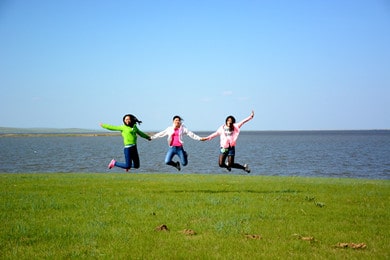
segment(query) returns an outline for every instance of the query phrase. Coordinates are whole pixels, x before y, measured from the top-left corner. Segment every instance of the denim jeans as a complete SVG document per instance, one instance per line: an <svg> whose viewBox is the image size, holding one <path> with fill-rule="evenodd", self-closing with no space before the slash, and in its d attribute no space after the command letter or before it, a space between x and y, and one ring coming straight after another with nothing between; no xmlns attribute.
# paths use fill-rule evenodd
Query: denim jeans
<svg viewBox="0 0 390 260"><path fill-rule="evenodd" d="M171 165L174 155L177 155L180 159L182 165L185 166L188 164L187 153L184 151L183 146L170 146L165 158L165 163L169 165Z"/></svg>
<svg viewBox="0 0 390 260"><path fill-rule="evenodd" d="M124 149L125 163L120 162L116 162L115 165L116 166L125 169L136 168L137 170L140 166L140 162L137 146L135 145L130 147L125 147Z"/></svg>

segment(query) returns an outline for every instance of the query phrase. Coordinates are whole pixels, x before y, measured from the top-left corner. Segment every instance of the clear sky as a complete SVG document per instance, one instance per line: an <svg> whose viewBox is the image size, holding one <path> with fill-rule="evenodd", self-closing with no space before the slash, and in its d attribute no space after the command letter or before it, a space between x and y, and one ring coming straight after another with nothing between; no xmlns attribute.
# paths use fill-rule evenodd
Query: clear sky
<svg viewBox="0 0 390 260"><path fill-rule="evenodd" d="M144 123L139 127L145 131L163 130L172 123L172 117L177 114L183 117L188 128L194 131L218 129L228 115L234 115L238 121L250 115L251 110L255 110L255 118L243 126L242 130L305 130L390 129L390 1L386 0L220 0L146 1L125 0L121 1L77 0L0 0L0 127L43 127L100 129L99 122L117 125L122 124L122 115L129 113L135 114Z"/></svg>

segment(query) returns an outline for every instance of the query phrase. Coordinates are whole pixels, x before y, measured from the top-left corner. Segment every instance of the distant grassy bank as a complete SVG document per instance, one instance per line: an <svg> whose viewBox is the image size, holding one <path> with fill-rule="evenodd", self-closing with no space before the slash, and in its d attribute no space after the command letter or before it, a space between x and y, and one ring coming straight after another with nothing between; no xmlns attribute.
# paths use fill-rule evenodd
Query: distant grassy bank
<svg viewBox="0 0 390 260"><path fill-rule="evenodd" d="M85 257L90 258L168 259L256 259L265 258L288 259L385 259L390 257L390 181L379 180L225 175L176 174L59 174L0 174L0 218L2 227L0 231L0 257L4 259L57 258Z"/></svg>
<svg viewBox="0 0 390 260"><path fill-rule="evenodd" d="M28 137L51 136L100 136L121 135L117 132L111 132L100 130L94 130L74 128L66 128L62 129L52 128L20 128L0 127L0 137L16 137L21 136Z"/></svg>

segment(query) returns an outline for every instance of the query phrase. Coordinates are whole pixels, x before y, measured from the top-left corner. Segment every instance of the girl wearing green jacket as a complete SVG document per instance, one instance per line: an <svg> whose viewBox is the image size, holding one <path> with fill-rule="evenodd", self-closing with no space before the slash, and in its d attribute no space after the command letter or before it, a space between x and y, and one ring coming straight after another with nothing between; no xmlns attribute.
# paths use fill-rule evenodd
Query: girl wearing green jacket
<svg viewBox="0 0 390 260"><path fill-rule="evenodd" d="M123 118L124 125L117 126L101 123L100 124L101 127L112 131L120 131L122 135L124 144L124 149L125 163L118 162L114 159L112 159L108 166L109 170L110 169L116 166L125 169L127 171L131 168L139 169L140 163L139 156L137 148L137 135L146 139L151 140L151 137L138 129L137 124L143 123L137 119L138 118L131 114L126 114Z"/></svg>

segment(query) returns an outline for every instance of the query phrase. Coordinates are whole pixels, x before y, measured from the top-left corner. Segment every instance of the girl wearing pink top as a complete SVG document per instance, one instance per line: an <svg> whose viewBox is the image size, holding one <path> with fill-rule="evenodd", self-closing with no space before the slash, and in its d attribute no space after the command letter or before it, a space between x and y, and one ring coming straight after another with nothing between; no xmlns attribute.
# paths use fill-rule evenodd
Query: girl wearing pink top
<svg viewBox="0 0 390 260"><path fill-rule="evenodd" d="M241 121L238 124L233 116L228 116L225 121L225 124L219 127L217 131L207 137L201 139L202 141L206 140L210 140L214 138L219 135L220 137L220 145L219 166L225 168L229 171L233 168L241 169L249 173L250 171L248 164L242 165L234 162L236 141L237 141L240 131L241 126L245 123L253 119L254 115L254 111L252 111L250 116ZM225 163L227 158L227 164Z"/></svg>
<svg viewBox="0 0 390 260"><path fill-rule="evenodd" d="M187 135L191 138L195 140L201 140L201 137L200 137L189 130L182 124L182 118L177 115L173 117L173 125L158 133L154 134L151 138L152 140L158 138L165 136L168 136L167 140L168 142L169 148L165 158L165 163L176 168L180 171L181 169L179 160L175 162L172 160L175 154L180 158L182 165L185 166L188 164L188 153L184 150L183 145L182 136Z"/></svg>

